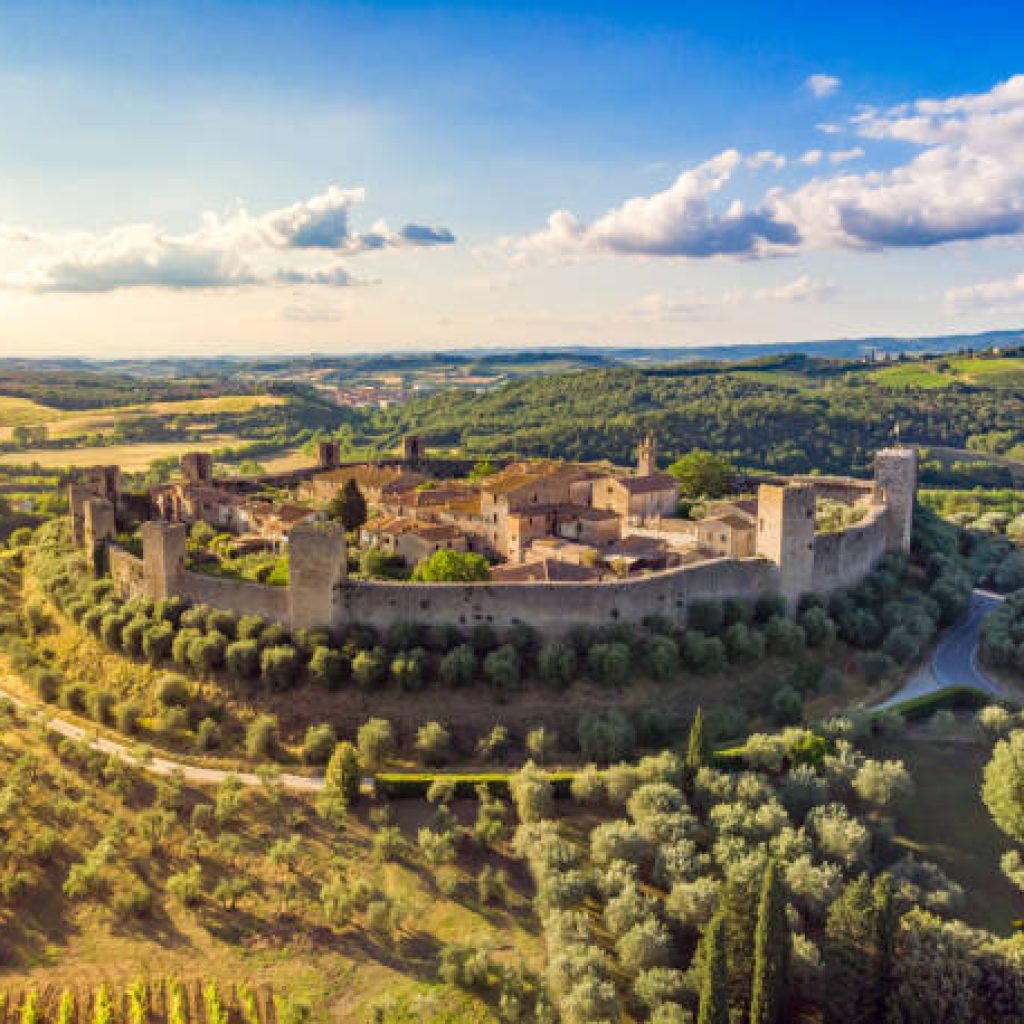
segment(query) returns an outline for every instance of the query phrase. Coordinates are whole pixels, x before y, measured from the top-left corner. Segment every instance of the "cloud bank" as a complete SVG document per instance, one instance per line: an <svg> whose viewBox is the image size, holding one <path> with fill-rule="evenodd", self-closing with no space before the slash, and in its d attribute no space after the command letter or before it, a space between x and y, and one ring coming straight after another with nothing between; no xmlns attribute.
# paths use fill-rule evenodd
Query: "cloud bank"
<svg viewBox="0 0 1024 1024"><path fill-rule="evenodd" d="M389 249L420 248L454 244L455 236L448 228L408 224L394 231L382 220L365 233L352 230L349 212L366 198L363 188L343 189L333 185L322 193L292 205L254 217L241 205L227 215L205 213L196 231L174 234L149 223L120 226L103 233L48 234L0 224L0 242L32 246L43 251L20 273L0 282L3 287L41 292L100 293L137 288L157 288L173 290L236 288L257 285L311 285L343 287L355 281L337 257ZM301 262L305 256L330 252L336 258L325 264L311 267Z"/></svg>
<svg viewBox="0 0 1024 1024"><path fill-rule="evenodd" d="M835 170L787 189L771 188L752 206L727 197L728 187L739 173L771 163L769 149L745 158L733 148L682 172L666 190L628 200L588 223L569 210L553 211L543 229L522 237L502 240L502 246L524 257L593 254L629 256L702 258L720 256L753 258L812 249L875 249L928 247L963 241L1024 234L1024 78L1021 74L985 92L942 99L920 99L881 111L869 107L848 119L847 128L867 144L901 143L915 148L908 160L858 174L839 170L846 162L868 158L862 145L834 151L826 159ZM789 164L810 169L824 164L826 157L820 150L810 150Z"/></svg>

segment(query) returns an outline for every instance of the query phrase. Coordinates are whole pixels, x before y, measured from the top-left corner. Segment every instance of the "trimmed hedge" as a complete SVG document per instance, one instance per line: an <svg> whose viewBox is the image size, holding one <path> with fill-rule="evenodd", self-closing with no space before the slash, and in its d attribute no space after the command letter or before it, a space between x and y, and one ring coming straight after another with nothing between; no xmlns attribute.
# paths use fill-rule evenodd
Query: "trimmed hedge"
<svg viewBox="0 0 1024 1024"><path fill-rule="evenodd" d="M424 797L433 782L440 779L454 782L456 797L474 797L477 785L486 784L494 795L509 796L509 780L516 772L479 772L475 773L419 772L414 773L388 772L375 775L375 785L379 795L394 798ZM573 771L553 771L545 774L552 784L555 797L564 798L570 796L570 784L577 773Z"/></svg>
<svg viewBox="0 0 1024 1024"><path fill-rule="evenodd" d="M996 696L970 687L953 685L891 706L886 710L898 711L908 721L918 721L928 718L936 711L942 709L977 709L999 701Z"/></svg>

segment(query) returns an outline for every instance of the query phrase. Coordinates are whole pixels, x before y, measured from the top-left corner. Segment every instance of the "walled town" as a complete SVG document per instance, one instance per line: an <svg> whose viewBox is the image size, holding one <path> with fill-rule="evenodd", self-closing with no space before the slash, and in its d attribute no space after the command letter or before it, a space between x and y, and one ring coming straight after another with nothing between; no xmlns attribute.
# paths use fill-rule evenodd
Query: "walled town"
<svg viewBox="0 0 1024 1024"><path fill-rule="evenodd" d="M74 538L89 549L99 571L110 570L124 594L159 598L173 595L242 613L257 613L295 628L333 628L348 620L386 626L396 621L525 622L544 633L556 633L572 622L639 621L650 614L684 618L687 605L699 599L779 593L792 604L807 592L825 593L860 580L886 551L908 551L917 483L917 455L911 448L878 451L873 481L839 477L748 477L742 481L743 497L707 504L700 519L680 517L678 480L658 469L656 438L648 434L639 443L636 469L540 460L506 462L471 480L457 461L430 458L420 437L407 437L398 458L342 464L334 442L320 442L315 466L272 477L214 477L212 457L200 452L181 457L181 480L153 488L145 496L121 494L117 466L99 467L69 487ZM359 550L376 550L409 569L441 551L478 554L489 564L485 578L448 587L421 581L371 581L348 576L349 542L342 527L328 518L328 508L348 488L357 490L368 512L358 532ZM188 562L188 530L200 522L227 537L231 551L285 551L290 566L286 587L195 572ZM116 540L133 516L141 520L142 558L123 549Z"/></svg>

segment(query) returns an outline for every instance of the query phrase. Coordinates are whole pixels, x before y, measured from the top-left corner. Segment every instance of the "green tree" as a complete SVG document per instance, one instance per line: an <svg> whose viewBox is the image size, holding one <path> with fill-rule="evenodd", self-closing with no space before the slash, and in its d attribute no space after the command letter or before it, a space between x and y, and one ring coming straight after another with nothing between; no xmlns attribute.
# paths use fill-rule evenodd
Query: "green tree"
<svg viewBox="0 0 1024 1024"><path fill-rule="evenodd" d="M729 981L727 959L726 921L724 915L720 913L714 917L708 926L703 938L702 974L697 1024L729 1024Z"/></svg>
<svg viewBox="0 0 1024 1024"><path fill-rule="evenodd" d="M668 472L679 480L681 494L685 497L694 498L719 498L730 492L735 467L725 457L694 447L690 452L682 456L668 468Z"/></svg>
<svg viewBox="0 0 1024 1024"><path fill-rule="evenodd" d="M863 874L846 887L830 907L827 920L824 954L825 982L824 1019L831 1024L869 1024L873 1019L873 1008L870 994L872 949L874 941L874 901L869 877Z"/></svg>
<svg viewBox="0 0 1024 1024"><path fill-rule="evenodd" d="M329 518L341 523L345 531L353 531L362 526L367 520L367 503L356 481L350 477L330 502L327 511Z"/></svg>
<svg viewBox="0 0 1024 1024"><path fill-rule="evenodd" d="M362 772L359 755L354 745L346 740L336 745L325 772L323 796L325 801L330 804L332 809L346 809L354 803L359 795Z"/></svg>
<svg viewBox="0 0 1024 1024"><path fill-rule="evenodd" d="M710 747L704 723L702 708L698 706L689 732L685 764L688 774L695 775L699 769L707 764L710 752Z"/></svg>
<svg viewBox="0 0 1024 1024"><path fill-rule="evenodd" d="M997 826L1017 842L1024 842L1024 730L1017 730L996 744L991 759L985 767L981 795L984 802Z"/></svg>
<svg viewBox="0 0 1024 1024"><path fill-rule="evenodd" d="M894 965L899 928L900 912L896 902L895 886L891 875L884 873L876 877L873 887L873 898L875 918L875 954L873 976L873 991L875 1003L875 1020L881 1022L889 1020L889 1009L894 986Z"/></svg>
<svg viewBox="0 0 1024 1024"><path fill-rule="evenodd" d="M780 1019L788 981L790 938L786 914L786 901L783 885L773 861L768 862L762 882L754 947L754 970L751 994L750 1024L776 1024Z"/></svg>
<svg viewBox="0 0 1024 1024"><path fill-rule="evenodd" d="M414 582L480 582L490 580L490 565L483 556L472 552L462 552L449 549L442 549L435 552L428 558L422 559L416 566L411 577Z"/></svg>

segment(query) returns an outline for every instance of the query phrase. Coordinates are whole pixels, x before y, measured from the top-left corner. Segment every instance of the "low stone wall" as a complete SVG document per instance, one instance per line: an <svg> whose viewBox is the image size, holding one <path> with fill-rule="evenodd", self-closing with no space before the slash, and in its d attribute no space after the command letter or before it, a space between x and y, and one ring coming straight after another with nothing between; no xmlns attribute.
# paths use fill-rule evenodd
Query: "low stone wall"
<svg viewBox="0 0 1024 1024"><path fill-rule="evenodd" d="M764 559L718 560L661 572L642 579L592 583L423 584L351 581L342 588L343 619L385 628L395 621L414 621L429 624L450 623L467 629L483 621L499 627L525 621L544 635L557 635L580 623L599 626L620 622L638 622L655 614L676 622L684 619L687 607L695 601L739 597L751 600L779 589L776 566Z"/></svg>
<svg viewBox="0 0 1024 1024"><path fill-rule="evenodd" d="M886 509L882 506L875 506L869 510L864 519L840 532L830 533L819 533L815 535L812 585L815 592L825 593L855 585L872 569L886 551Z"/></svg>

